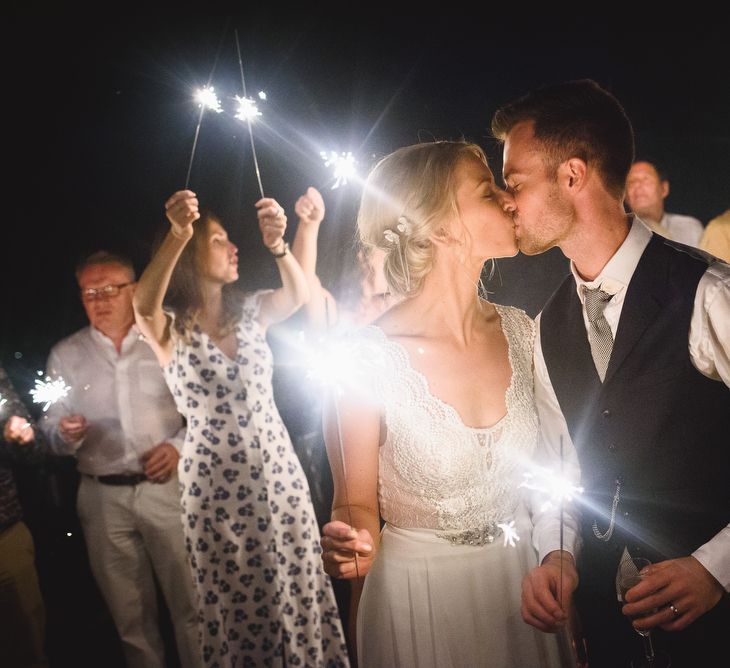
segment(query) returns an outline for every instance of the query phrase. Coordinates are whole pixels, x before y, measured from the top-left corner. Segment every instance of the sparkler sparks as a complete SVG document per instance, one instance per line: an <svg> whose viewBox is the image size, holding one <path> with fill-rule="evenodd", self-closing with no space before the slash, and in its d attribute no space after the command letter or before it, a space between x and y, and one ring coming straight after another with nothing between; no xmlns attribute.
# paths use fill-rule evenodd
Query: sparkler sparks
<svg viewBox="0 0 730 668"><path fill-rule="evenodd" d="M238 35L238 30L234 31L243 94L241 97L235 96L240 105L239 111L236 116L247 123L252 153L259 190L262 198L265 197L257 158L251 121L257 116L261 115L256 106L256 102L247 96L245 79ZM259 91L259 99L266 100L266 94L262 91Z"/></svg>
<svg viewBox="0 0 730 668"><path fill-rule="evenodd" d="M185 183L185 190L189 185L190 177L198 139L204 113L207 108L220 114L223 110L212 86L206 86L202 89L199 89L195 97L200 107L200 112L195 132Z"/></svg>
<svg viewBox="0 0 730 668"><path fill-rule="evenodd" d="M541 492L548 497L539 510L543 511L557 504L572 501L575 496L583 493L584 489L582 486L576 486L568 479L549 470L544 470L537 473L524 473L525 480L519 486Z"/></svg>
<svg viewBox="0 0 730 668"><path fill-rule="evenodd" d="M342 185L346 185L349 179L352 179L357 173L356 167L357 163L354 156L351 152L343 153L338 153L334 151L326 152L321 150L320 155L324 161L326 167L332 167L334 172L335 182L330 189L335 189Z"/></svg>
<svg viewBox="0 0 730 668"><path fill-rule="evenodd" d="M502 544L506 547L508 544L512 547L517 547L515 542L520 540L517 530L515 526L515 522L516 521L512 520L508 523L498 523L497 526L502 529L504 538L504 543Z"/></svg>
<svg viewBox="0 0 730 668"><path fill-rule="evenodd" d="M250 122L263 115L258 108L255 99L239 96L235 96L235 100L237 101L239 106L235 118L243 121Z"/></svg>
<svg viewBox="0 0 730 668"><path fill-rule="evenodd" d="M44 403L43 412L46 412L50 406L59 400L67 396L72 387L66 385L62 377L56 379L52 379L47 375L44 380L38 379L35 380L35 387L30 392L34 403L39 404Z"/></svg>
<svg viewBox="0 0 730 668"><path fill-rule="evenodd" d="M201 106L202 110L209 109L217 113L222 113L223 109L222 109L220 101L215 93L214 87L205 86L204 88L198 90L196 94L195 99L199 104Z"/></svg>

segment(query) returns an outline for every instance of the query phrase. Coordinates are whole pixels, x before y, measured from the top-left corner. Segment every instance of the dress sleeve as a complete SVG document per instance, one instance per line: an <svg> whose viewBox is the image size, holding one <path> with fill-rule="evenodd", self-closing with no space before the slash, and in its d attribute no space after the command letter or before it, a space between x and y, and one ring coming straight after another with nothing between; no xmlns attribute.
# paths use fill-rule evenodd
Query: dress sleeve
<svg viewBox="0 0 730 668"><path fill-rule="evenodd" d="M249 322L257 320L260 311L262 298L267 294L274 292L272 289L263 289L246 294L243 299L243 317L244 321Z"/></svg>

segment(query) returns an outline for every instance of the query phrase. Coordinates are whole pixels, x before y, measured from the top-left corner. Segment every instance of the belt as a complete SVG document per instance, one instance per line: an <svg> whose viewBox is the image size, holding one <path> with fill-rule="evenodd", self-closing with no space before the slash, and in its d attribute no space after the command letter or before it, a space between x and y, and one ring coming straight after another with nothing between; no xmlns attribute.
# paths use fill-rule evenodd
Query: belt
<svg viewBox="0 0 730 668"><path fill-rule="evenodd" d="M127 475L121 474L104 475L100 476L90 475L87 474L87 477L103 484L117 486L134 486L140 483L148 480L145 474L131 474Z"/></svg>

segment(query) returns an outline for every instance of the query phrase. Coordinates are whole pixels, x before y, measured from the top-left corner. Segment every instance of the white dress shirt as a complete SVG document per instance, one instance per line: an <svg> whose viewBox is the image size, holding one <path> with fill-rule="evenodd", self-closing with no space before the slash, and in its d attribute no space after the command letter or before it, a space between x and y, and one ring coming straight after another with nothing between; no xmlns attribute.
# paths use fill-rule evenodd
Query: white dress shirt
<svg viewBox="0 0 730 668"><path fill-rule="evenodd" d="M134 324L124 339L119 354L110 339L93 327L86 327L56 344L52 349L47 364L47 374L52 378L61 377L71 389L68 395L51 406L39 423L53 450L59 454L76 454L79 472L94 475L141 473L143 469L140 456L162 442L170 442L180 453L186 429L165 381L157 358ZM82 414L89 424L85 439L70 445L63 442L58 427L60 419L71 414Z"/></svg>
<svg viewBox="0 0 730 668"><path fill-rule="evenodd" d="M665 212L661 220L658 225L658 231L668 238L677 242L695 247L699 247L700 241L704 231L704 227L700 220L693 217L684 215Z"/></svg>
<svg viewBox="0 0 730 668"><path fill-rule="evenodd" d="M730 265L723 262L712 262L698 283L690 326L688 345L692 363L699 372L730 387ZM534 349L536 402L541 424L540 447L544 458L559 462L559 446L562 437L565 476L578 486L580 477L578 458L551 382L542 351L538 314L536 340ZM651 231L636 217L627 238L595 280L586 282L578 275L571 261L571 267L579 298L583 304L582 284L592 289L599 286L613 296L605 308L604 315L615 337L628 285L642 255L651 238ZM722 585L726 590L730 592L730 523L722 531L692 554ZM551 551L559 549L559 520L552 511L536 515L533 540L541 561ZM574 552L577 546L576 521L571 517L565 524L564 549ZM587 316L583 308L584 324L588 330Z"/></svg>

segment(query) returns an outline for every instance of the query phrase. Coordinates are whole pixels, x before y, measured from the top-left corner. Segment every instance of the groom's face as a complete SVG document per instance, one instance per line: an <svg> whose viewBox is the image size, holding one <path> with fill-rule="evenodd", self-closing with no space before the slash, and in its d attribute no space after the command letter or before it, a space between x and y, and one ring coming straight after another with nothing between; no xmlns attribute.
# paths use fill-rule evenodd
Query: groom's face
<svg viewBox="0 0 730 668"><path fill-rule="evenodd" d="M555 177L549 174L546 168L546 156L542 145L534 136L534 122L529 121L516 124L505 138L503 156L503 174L508 191L514 199L515 207L513 215L516 235L520 251L528 255L539 254L559 244L567 232L572 211L568 203L564 201Z"/></svg>

